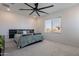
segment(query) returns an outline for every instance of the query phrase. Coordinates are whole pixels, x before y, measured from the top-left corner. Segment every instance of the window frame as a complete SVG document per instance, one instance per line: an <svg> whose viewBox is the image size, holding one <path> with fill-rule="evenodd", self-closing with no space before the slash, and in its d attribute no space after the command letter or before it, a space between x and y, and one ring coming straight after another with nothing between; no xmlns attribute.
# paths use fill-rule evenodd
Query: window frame
<svg viewBox="0 0 79 59"><path fill-rule="evenodd" d="M47 33L53 32L57 33L61 33L62 31L62 17L54 17L51 19L47 19L47 20L51 20L51 31L47 32L45 30L46 30L45 27L45 22L46 20L44 21L44 32ZM53 19L55 19L56 18L60 18L59 22L60 20L60 26L59 24L60 30L61 31L57 32L53 31L53 26L54 28L53 23Z"/></svg>

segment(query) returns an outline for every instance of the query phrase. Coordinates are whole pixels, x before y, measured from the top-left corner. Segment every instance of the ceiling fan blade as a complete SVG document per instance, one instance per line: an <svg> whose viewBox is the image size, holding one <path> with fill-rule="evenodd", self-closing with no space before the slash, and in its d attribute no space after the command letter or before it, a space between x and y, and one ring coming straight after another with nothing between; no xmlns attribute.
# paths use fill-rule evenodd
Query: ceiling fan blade
<svg viewBox="0 0 79 59"><path fill-rule="evenodd" d="M38 10L38 11L43 13L48 14L47 12L42 11Z"/></svg>
<svg viewBox="0 0 79 59"><path fill-rule="evenodd" d="M29 14L30 16L34 11L34 10Z"/></svg>
<svg viewBox="0 0 79 59"><path fill-rule="evenodd" d="M32 9L18 9L21 10L34 10Z"/></svg>
<svg viewBox="0 0 79 59"><path fill-rule="evenodd" d="M35 3L35 8L38 8L38 3Z"/></svg>
<svg viewBox="0 0 79 59"><path fill-rule="evenodd" d="M37 12L39 11L36 11L37 15L39 16L41 15Z"/></svg>
<svg viewBox="0 0 79 59"><path fill-rule="evenodd" d="M44 7L37 9L40 10L48 8L53 7L55 5L52 5Z"/></svg>
<svg viewBox="0 0 79 59"><path fill-rule="evenodd" d="M34 8L32 6L26 3L23 3L26 5L32 8Z"/></svg>

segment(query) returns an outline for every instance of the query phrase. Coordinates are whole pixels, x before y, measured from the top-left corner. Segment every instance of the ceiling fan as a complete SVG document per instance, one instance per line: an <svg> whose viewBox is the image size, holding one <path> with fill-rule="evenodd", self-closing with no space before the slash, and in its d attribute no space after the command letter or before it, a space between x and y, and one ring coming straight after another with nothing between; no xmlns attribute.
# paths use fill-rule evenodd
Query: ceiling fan
<svg viewBox="0 0 79 59"><path fill-rule="evenodd" d="M39 12L47 14L49 13L42 11L42 9L44 9L49 8L54 6L55 5L45 6L47 7L38 8L38 3L34 3L35 7L32 6L26 3L23 3L26 5L30 7L32 9L18 9L21 10L32 10L32 11L29 15L33 14L35 11L37 15L40 16Z"/></svg>

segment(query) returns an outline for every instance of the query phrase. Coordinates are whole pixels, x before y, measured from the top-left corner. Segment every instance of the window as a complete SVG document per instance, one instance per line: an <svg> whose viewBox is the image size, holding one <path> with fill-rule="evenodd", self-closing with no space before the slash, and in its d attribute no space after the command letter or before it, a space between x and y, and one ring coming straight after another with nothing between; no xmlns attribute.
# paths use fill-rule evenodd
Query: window
<svg viewBox="0 0 79 59"><path fill-rule="evenodd" d="M55 18L52 20L53 22L52 26L53 24L53 30L52 28L53 32L61 32L61 18Z"/></svg>
<svg viewBox="0 0 79 59"><path fill-rule="evenodd" d="M45 23L45 32L51 32L51 29L52 25L51 20L46 20Z"/></svg>
<svg viewBox="0 0 79 59"><path fill-rule="evenodd" d="M61 18L57 17L59 18L54 18L51 20L45 20L45 32L61 32Z"/></svg>

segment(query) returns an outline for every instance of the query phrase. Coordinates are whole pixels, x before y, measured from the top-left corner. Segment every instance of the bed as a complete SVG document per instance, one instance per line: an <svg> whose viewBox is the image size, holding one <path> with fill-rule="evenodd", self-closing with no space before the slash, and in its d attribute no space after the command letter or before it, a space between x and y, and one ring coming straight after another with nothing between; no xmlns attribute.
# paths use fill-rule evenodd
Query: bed
<svg viewBox="0 0 79 59"><path fill-rule="evenodd" d="M27 35L21 34L15 34L14 39L15 44L16 43L18 48L22 48L26 46L34 43L39 42L44 40L43 35L39 33L34 33L36 34L25 34Z"/></svg>

